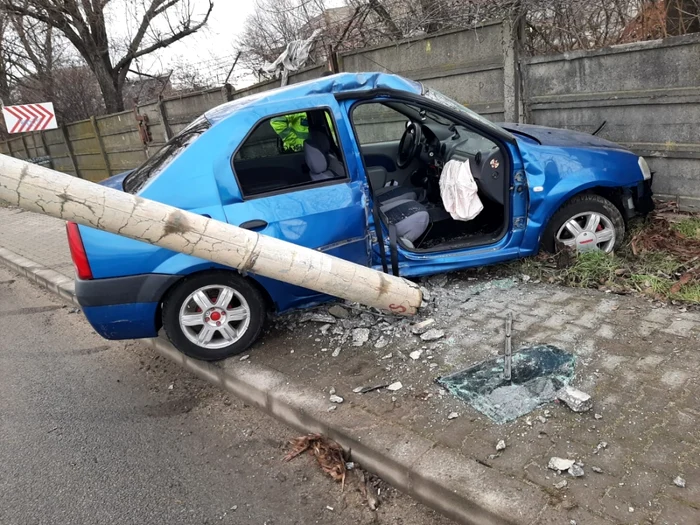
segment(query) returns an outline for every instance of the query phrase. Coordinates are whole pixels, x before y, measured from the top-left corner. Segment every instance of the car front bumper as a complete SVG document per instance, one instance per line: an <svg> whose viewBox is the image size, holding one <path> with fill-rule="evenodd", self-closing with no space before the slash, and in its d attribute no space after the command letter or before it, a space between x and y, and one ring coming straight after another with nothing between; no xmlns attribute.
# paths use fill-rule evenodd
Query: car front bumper
<svg viewBox="0 0 700 525"><path fill-rule="evenodd" d="M654 210L655 206L653 199L653 193L652 189L653 175L652 179L639 182L636 186L625 188L623 195L622 202L626 214L627 220L636 216L645 216Z"/></svg>
<svg viewBox="0 0 700 525"><path fill-rule="evenodd" d="M156 337L160 325L156 317L159 305L168 289L183 276L176 275L155 274L144 274L132 276L89 280L75 279L76 297L86 317L95 330L104 338L114 340Z"/></svg>

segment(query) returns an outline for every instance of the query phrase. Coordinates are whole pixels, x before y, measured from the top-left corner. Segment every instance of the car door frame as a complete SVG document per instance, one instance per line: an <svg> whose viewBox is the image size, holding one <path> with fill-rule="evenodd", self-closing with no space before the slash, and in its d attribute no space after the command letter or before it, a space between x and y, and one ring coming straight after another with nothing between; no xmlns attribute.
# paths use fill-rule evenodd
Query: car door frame
<svg viewBox="0 0 700 525"><path fill-rule="evenodd" d="M368 195L367 183L363 171L357 169L357 156L352 154L356 146L354 140L346 128L345 117L341 110L340 106L332 95L314 95L295 100L257 106L254 113L255 119L246 123L249 127L230 153L229 168L229 175L235 184L237 195L223 203L224 212L229 223L239 225L230 210L236 205L250 204L260 200L278 197L299 192L312 191L343 185L347 186L352 194L357 194L353 201L361 215L362 231L356 236L345 239L337 239L333 242L319 246L306 246L323 252L336 251L352 244L362 247L362 253L357 253L358 260L362 258L365 266L371 266L371 248L369 228L366 206ZM331 116L346 172L346 177L324 181L317 181L301 186L285 188L252 195L245 195L235 168L235 158L237 153L259 126L275 116L308 111L327 111ZM323 296L299 287L285 286L287 293L294 288L294 298L288 298L282 303L276 301L279 310L283 311L313 299L321 301ZM267 289L279 287L263 278L257 278ZM265 235L264 229L256 230Z"/></svg>
<svg viewBox="0 0 700 525"><path fill-rule="evenodd" d="M357 142L358 136L352 121L352 112L358 104L394 100L419 106L442 115L466 127L496 143L503 153L506 161L509 175L507 216L504 234L496 241L487 245L460 248L444 251L419 252L406 249L399 244L397 248L399 274L406 277L426 275L447 271L501 262L519 257L525 234L527 218L529 194L524 169L524 164L516 140L504 129L501 137L488 130L475 119L470 119L465 115L425 97L401 91L383 89L339 94L335 95L348 117L348 121ZM377 239L376 225L373 220L369 231L373 241L373 267L380 270L383 266ZM388 229L382 224L382 239L385 245L384 253L389 254ZM374 197L370 194L370 207ZM366 169L361 157L362 168Z"/></svg>

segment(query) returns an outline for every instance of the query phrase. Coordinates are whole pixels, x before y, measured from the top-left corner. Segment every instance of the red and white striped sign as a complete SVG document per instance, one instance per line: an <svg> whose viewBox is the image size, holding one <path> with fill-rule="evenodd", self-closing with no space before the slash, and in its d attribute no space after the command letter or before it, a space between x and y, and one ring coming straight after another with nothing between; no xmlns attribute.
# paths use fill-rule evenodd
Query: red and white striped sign
<svg viewBox="0 0 700 525"><path fill-rule="evenodd" d="M48 129L54 129L58 127L52 102L43 103L11 106L3 106L2 110L5 120L7 129L9 133L19 133L33 131L40 131Z"/></svg>

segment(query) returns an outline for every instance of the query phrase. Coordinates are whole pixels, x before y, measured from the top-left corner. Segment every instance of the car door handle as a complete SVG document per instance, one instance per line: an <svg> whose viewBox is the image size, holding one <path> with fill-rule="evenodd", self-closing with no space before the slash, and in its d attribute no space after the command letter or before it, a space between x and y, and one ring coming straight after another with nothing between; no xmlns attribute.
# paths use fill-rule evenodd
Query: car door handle
<svg viewBox="0 0 700 525"><path fill-rule="evenodd" d="M262 220L256 219L258 220L253 220L247 221L239 225L240 228L251 230L254 231L265 229L268 225L268 222Z"/></svg>

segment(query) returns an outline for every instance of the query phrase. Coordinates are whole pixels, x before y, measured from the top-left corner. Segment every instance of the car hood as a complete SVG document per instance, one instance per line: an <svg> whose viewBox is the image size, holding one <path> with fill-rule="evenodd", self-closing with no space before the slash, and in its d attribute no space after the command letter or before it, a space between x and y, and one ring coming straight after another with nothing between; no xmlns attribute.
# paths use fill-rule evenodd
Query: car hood
<svg viewBox="0 0 700 525"><path fill-rule="evenodd" d="M106 179L99 182L99 184L110 188L119 190L120 191L124 191L123 185L124 179L134 170L130 170L110 177Z"/></svg>
<svg viewBox="0 0 700 525"><path fill-rule="evenodd" d="M611 149L629 151L620 145L591 134L571 130L526 124L502 123L500 126L517 135L524 135L533 139L546 146L588 148L594 148Z"/></svg>

